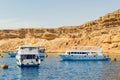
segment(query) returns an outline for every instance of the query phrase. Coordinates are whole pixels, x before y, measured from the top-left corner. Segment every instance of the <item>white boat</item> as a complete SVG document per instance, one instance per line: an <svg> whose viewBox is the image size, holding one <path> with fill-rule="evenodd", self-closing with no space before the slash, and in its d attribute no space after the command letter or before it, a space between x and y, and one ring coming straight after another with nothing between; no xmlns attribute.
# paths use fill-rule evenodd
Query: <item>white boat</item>
<svg viewBox="0 0 120 80"><path fill-rule="evenodd" d="M20 66L39 66L41 62L39 55L39 47L37 46L20 46L18 49L18 51L16 57L16 63Z"/></svg>
<svg viewBox="0 0 120 80"><path fill-rule="evenodd" d="M92 46L81 46L79 47L75 47L71 50L66 51L66 53L64 54L59 54L59 55L62 59L63 60L76 60L87 61L91 61L91 60L95 61L98 60L96 61L103 60L110 60L110 59L107 55L103 55L102 52L102 50L97 48L98 47Z"/></svg>

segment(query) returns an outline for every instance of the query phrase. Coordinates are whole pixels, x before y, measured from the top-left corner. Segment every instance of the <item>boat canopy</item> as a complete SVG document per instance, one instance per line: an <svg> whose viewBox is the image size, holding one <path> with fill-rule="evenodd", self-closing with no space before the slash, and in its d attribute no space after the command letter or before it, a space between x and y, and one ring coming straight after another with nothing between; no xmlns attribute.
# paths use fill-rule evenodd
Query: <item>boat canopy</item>
<svg viewBox="0 0 120 80"><path fill-rule="evenodd" d="M37 46L20 46L19 49L39 49L39 47Z"/></svg>
<svg viewBox="0 0 120 80"><path fill-rule="evenodd" d="M18 50L18 54L39 54L39 46L20 46Z"/></svg>

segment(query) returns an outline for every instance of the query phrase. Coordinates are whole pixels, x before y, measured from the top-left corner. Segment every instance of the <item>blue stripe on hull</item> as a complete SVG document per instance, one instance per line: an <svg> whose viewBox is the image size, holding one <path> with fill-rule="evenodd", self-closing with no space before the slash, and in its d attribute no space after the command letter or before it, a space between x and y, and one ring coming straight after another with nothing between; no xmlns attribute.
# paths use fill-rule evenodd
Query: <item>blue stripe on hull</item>
<svg viewBox="0 0 120 80"><path fill-rule="evenodd" d="M111 59L109 59L61 59L64 61L107 61Z"/></svg>
<svg viewBox="0 0 120 80"><path fill-rule="evenodd" d="M39 56L40 58L44 58L46 56Z"/></svg>

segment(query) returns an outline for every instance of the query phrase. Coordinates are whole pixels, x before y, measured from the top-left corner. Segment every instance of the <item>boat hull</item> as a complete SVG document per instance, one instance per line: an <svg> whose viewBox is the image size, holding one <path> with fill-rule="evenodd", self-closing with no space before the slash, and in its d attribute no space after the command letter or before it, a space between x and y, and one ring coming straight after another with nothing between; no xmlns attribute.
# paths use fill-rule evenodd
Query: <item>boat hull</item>
<svg viewBox="0 0 120 80"><path fill-rule="evenodd" d="M88 56L76 55L67 55L61 54L59 55L62 60L67 61L106 61L110 60L110 58L106 56L91 56L93 55Z"/></svg>
<svg viewBox="0 0 120 80"><path fill-rule="evenodd" d="M27 65L21 64L22 65L18 64L19 67L39 67L39 64L29 65L28 63Z"/></svg>
<svg viewBox="0 0 120 80"><path fill-rule="evenodd" d="M16 61L18 66L21 67L37 67L41 64L40 63L36 64L26 63L28 64L21 63Z"/></svg>

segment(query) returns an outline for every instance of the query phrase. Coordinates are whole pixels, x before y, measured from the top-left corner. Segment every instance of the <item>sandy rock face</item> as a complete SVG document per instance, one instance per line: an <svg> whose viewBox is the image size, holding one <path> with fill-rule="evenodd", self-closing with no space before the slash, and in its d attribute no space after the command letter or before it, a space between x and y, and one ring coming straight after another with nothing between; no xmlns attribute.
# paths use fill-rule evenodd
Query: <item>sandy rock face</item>
<svg viewBox="0 0 120 80"><path fill-rule="evenodd" d="M31 28L11 30L0 30L0 51L15 51L19 46L24 45L29 45L44 46L48 52L62 52L68 50L66 49L70 49L74 46L98 46L105 50L119 49L120 43L120 10L116 10L118 11L115 11L99 18L93 21L88 22L84 24L77 26L65 26L57 28Z"/></svg>

